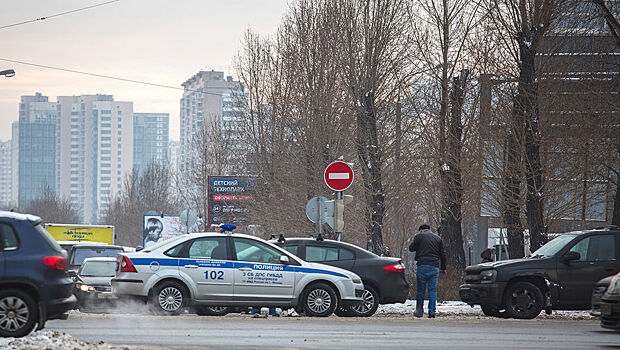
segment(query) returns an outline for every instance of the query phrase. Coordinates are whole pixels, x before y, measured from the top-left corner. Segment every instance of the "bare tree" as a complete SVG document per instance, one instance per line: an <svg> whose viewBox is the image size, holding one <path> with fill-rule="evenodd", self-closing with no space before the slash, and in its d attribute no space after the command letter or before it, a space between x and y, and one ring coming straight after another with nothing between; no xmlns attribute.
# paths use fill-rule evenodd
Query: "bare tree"
<svg viewBox="0 0 620 350"><path fill-rule="evenodd" d="M171 180L167 167L157 162L152 162L141 172L133 171L125 176L122 189L120 195L112 200L106 216L103 221L104 224L114 225L117 237L117 244L133 246L142 244L143 226L143 217L148 211L153 210L162 214L179 213L178 205L171 199L170 190Z"/></svg>
<svg viewBox="0 0 620 350"><path fill-rule="evenodd" d="M26 212L36 215L42 218L42 220L48 223L56 223L77 224L80 220L78 211L73 207L68 199L59 197L51 187L47 183L43 185L40 196L30 201L23 210Z"/></svg>
<svg viewBox="0 0 620 350"><path fill-rule="evenodd" d="M503 211L504 223L507 227L511 257L522 257L524 253L518 202L521 184L520 163L524 163L524 169L526 188L526 217L529 229L531 250L535 250L546 242L544 215L544 196L543 169L541 161L541 140L542 134L538 102L538 84L540 73L540 63L536 63L536 58L541 49L542 39L551 28L556 18L561 12L566 2L562 0L519 0L501 1L491 0L487 2L487 11L494 22L498 31L502 33L506 51L511 56L517 68L517 89L513 102L511 129L507 143L507 156Z"/></svg>
<svg viewBox="0 0 620 350"><path fill-rule="evenodd" d="M376 1L372 0L359 0L348 2L341 2L337 12L341 42L344 52L341 59L343 83L348 93L352 111L355 117L355 145L361 169L366 209L367 239L367 248L377 254L384 254L383 231L385 211L385 190L383 165L384 147L380 142L379 134L381 111L387 109L385 105L386 101L394 101L400 92L400 86L408 86L407 79L411 79L411 75L398 73L407 69L410 63L409 48L411 28L407 19L410 3L403 0Z"/></svg>

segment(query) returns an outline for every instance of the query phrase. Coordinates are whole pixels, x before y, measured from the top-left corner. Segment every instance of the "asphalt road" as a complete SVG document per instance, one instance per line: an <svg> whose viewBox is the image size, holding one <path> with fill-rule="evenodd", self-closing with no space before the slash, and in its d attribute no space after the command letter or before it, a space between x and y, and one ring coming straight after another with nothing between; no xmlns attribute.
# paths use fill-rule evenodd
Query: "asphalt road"
<svg viewBox="0 0 620 350"><path fill-rule="evenodd" d="M255 318L239 314L222 317L212 317L185 315L174 317L120 314L73 314L66 320L49 321L45 327L67 333L83 341L135 345L139 344L178 349L358 349L553 349L620 349L620 333L602 330L596 320L571 320L555 319L509 320L477 317L424 319L415 319L409 316L374 316L370 318L341 318L334 316L324 319L303 317Z"/></svg>

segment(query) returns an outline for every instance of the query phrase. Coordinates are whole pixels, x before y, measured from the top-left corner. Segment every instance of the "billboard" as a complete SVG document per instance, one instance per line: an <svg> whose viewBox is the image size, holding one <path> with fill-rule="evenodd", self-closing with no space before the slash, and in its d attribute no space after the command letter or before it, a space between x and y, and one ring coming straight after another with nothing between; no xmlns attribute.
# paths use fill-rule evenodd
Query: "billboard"
<svg viewBox="0 0 620 350"><path fill-rule="evenodd" d="M185 233L186 231L178 215L145 215L143 222L144 223L143 230L143 247L147 247L154 244L158 243Z"/></svg>
<svg viewBox="0 0 620 350"><path fill-rule="evenodd" d="M46 224L45 227L55 240L60 241L77 241L100 242L111 244L114 244L114 226L102 225L81 225L59 224Z"/></svg>
<svg viewBox="0 0 620 350"><path fill-rule="evenodd" d="M225 223L231 223L237 225L245 226L249 224L247 213L248 211L247 205L255 199L257 178L248 176L209 176L208 201L207 226Z"/></svg>

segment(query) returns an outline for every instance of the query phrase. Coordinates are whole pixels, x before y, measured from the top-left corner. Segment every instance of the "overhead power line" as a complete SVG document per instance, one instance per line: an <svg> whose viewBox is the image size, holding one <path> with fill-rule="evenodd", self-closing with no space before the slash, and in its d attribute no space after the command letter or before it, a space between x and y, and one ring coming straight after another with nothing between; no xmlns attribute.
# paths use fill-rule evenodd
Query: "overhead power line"
<svg viewBox="0 0 620 350"><path fill-rule="evenodd" d="M84 75L108 79L110 79L127 82L152 86L185 91L199 92L204 94L217 96L221 96L221 94L199 90L185 88L174 86L155 83L119 77L75 70L32 63L4 58L0 58L0 61L4 61L9 62L31 66L49 69Z"/></svg>
<svg viewBox="0 0 620 350"><path fill-rule="evenodd" d="M41 21L52 18L81 11L101 6L120 1L121 0L112 0L110 1L109 1L93 5L81 8L60 13L52 15L41 17L34 19L8 25L0 26L0 29L3 29L11 27L17 26L34 22Z"/></svg>

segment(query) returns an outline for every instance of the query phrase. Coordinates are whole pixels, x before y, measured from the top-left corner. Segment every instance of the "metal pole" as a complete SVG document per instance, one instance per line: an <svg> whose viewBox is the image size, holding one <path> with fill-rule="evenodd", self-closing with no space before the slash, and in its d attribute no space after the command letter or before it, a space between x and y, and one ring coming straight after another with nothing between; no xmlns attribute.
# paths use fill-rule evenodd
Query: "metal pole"
<svg viewBox="0 0 620 350"><path fill-rule="evenodd" d="M317 202L318 206L318 218L317 222L318 222L319 235L322 235L322 223L323 211L322 202L319 197L316 197Z"/></svg>
<svg viewBox="0 0 620 350"><path fill-rule="evenodd" d="M336 191L336 201L334 206L335 210L337 207L337 211L335 214L338 218L343 219L343 213L344 205L337 205L343 202L343 191ZM339 241L341 240L342 228L337 225L334 225L339 229L335 232L336 234L336 240ZM334 218L337 220L339 219Z"/></svg>

